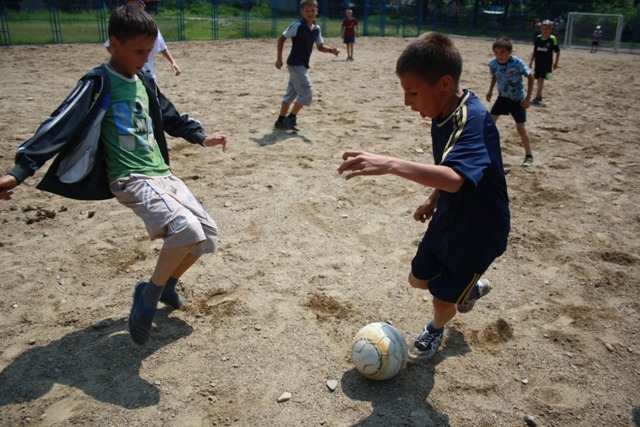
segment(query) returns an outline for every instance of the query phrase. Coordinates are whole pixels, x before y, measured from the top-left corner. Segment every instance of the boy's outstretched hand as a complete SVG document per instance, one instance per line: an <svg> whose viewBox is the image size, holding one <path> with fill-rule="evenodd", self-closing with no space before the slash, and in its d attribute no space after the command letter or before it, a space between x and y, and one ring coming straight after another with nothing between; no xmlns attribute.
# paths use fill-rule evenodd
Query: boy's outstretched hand
<svg viewBox="0 0 640 427"><path fill-rule="evenodd" d="M226 136L222 135L214 135L210 136L206 136L202 143L204 147L210 147L218 145L222 145L222 150L223 152L227 152L227 140Z"/></svg>
<svg viewBox="0 0 640 427"><path fill-rule="evenodd" d="M10 200L13 194L13 191L10 191L14 188L19 184L17 180L14 176L7 174L7 175L0 177L0 200Z"/></svg>
<svg viewBox="0 0 640 427"><path fill-rule="evenodd" d="M363 175L382 175L388 173L388 157L360 151L346 151L342 156L343 162L338 169L338 173L341 174L346 171L353 171L344 177L348 180L352 178Z"/></svg>

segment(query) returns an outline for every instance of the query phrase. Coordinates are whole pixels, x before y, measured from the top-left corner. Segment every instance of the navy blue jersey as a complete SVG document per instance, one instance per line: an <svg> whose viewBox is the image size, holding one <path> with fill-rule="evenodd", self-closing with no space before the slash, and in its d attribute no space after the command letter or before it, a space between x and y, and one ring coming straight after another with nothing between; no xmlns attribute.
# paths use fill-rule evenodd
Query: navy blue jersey
<svg viewBox="0 0 640 427"><path fill-rule="evenodd" d="M321 34L320 27L314 23L312 27L307 26L306 22L302 19L293 23L287 27L283 33L284 36L292 39L292 47L287 60L287 65L298 66L302 65L309 69L309 62L314 44L320 45L325 44Z"/></svg>
<svg viewBox="0 0 640 427"><path fill-rule="evenodd" d="M510 213L498 131L487 109L472 92L465 90L455 111L448 117L442 120L434 119L431 127L434 161L438 164L450 167L465 178L465 182L458 192L452 193L441 190L437 208L424 237L424 243L442 263L455 270L483 272L500 255L506 250L507 240L510 229Z"/></svg>

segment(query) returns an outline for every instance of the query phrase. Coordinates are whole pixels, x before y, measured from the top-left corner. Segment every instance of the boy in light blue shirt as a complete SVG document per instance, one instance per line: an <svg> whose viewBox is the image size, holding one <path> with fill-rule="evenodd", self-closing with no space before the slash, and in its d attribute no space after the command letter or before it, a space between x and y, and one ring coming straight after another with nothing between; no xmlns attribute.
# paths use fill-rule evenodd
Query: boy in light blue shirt
<svg viewBox="0 0 640 427"><path fill-rule="evenodd" d="M495 123L500 115L512 115L516 123L516 129L521 138L522 145L525 151L525 156L522 166L527 168L533 164L533 158L530 144L530 140L525 127L526 119L526 110L529 106L534 82L534 78L529 68L524 61L512 54L513 47L510 39L502 36L494 42L492 47L495 57L489 61L490 72L492 77L490 87L486 97L487 101L491 101L494 85L498 85L498 97L490 112ZM527 88L525 93L522 77L527 78Z"/></svg>

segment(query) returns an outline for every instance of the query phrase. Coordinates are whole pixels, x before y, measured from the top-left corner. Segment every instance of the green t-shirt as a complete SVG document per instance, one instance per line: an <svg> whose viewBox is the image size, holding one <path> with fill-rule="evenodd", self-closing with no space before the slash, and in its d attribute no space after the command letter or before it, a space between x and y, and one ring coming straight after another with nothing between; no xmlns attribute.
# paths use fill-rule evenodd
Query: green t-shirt
<svg viewBox="0 0 640 427"><path fill-rule="evenodd" d="M111 85L111 102L105 114L101 127L101 140L104 150L106 166L109 182L134 174L138 174L150 176L167 176L171 173L169 166L165 163L153 133L153 124L149 112L149 99L145 88L141 80L136 76L129 78L123 76L107 65L108 73Z"/></svg>

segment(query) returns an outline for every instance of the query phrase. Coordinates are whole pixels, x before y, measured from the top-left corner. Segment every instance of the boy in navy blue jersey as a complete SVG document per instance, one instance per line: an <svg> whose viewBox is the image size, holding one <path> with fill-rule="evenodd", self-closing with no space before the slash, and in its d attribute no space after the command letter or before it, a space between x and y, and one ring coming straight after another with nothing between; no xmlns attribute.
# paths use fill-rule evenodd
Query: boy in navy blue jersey
<svg viewBox="0 0 640 427"><path fill-rule="evenodd" d="M310 57L315 43L319 51L333 54L338 57L339 49L325 46L320 29L314 20L318 12L317 2L313 0L302 0L300 4L300 11L302 19L289 25L278 39L277 48L277 59L275 65L277 69L281 69L283 65L282 55L285 42L288 38L292 38L292 47L287 60L287 65L290 75L287 88L282 100L279 117L273 126L277 129L286 129L298 131L297 122L297 115L302 108L311 106L313 92L312 85L308 71ZM295 101L290 113L288 108Z"/></svg>
<svg viewBox="0 0 640 427"><path fill-rule="evenodd" d="M446 325L457 313L470 311L477 300L491 291L491 284L481 277L495 259L505 251L510 227L510 214L498 132L493 120L479 99L471 91L460 89L459 84L462 68L462 59L458 50L447 36L433 32L426 34L409 44L397 61L396 72L404 92L404 103L423 117L430 117L434 164L419 163L392 157L357 151L347 151L342 156L344 161L338 169L339 174L349 171L346 180L363 175L392 174L432 188L433 192L414 212L414 219L423 223L430 219L429 225L411 265L409 280L411 286L429 291L433 298L434 315L421 334L416 335L414 345L409 354L410 360L423 361L434 355L443 339Z"/></svg>

